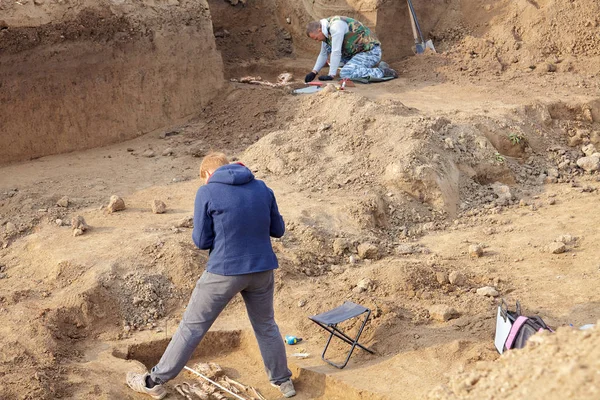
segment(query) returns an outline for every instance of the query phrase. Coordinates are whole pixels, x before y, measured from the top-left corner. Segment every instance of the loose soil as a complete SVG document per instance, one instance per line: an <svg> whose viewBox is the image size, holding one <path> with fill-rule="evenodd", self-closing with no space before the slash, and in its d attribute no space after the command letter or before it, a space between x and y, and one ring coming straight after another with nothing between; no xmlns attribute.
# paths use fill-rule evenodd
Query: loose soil
<svg viewBox="0 0 600 400"><path fill-rule="evenodd" d="M299 399L366 399L597 398L600 394L600 330L576 328L600 321L600 231L598 164L591 167L580 160L600 148L600 33L600 6L593 0L566 1L434 1L416 5L426 36L433 38L438 54L410 55L411 35L405 5L389 1L208 1L205 5L184 1L113 2L101 4L24 1L22 6L0 1L0 81L8 108L0 114L2 146L0 187L0 399L139 399L123 382L127 370L151 368L169 342L208 256L191 244L191 218L201 156L217 149L242 162L274 190L288 229L285 236L272 242L279 259L275 299L276 318L283 333L304 338L300 344L287 347ZM273 81L281 72L293 72L297 88L314 61L319 45L305 38L303 27L308 20L337 13L355 16L370 24L382 39L384 56L401 75L389 83L356 86L340 92L329 86L314 95L294 96L288 88L272 88L227 81L251 74ZM257 387L268 400L278 398L278 391L268 384L241 298L234 298L192 359L219 363L231 378ZM338 306L349 299L374 311L360 340L376 354L356 350L345 370L333 369L319 358L327 337L308 317ZM524 349L498 354L493 345L496 308L501 297L511 305L519 300L525 314L540 315L556 332L535 335ZM114 78L94 98L94 71L107 67ZM147 88L127 74L138 73L145 60L152 63ZM171 399L180 399L173 385L196 378L185 372L166 386ZM112 195L121 196L127 208L109 214L106 207ZM46 90L18 89L33 72ZM329 355L340 361L348 347L334 340ZM79 233L70 226L79 215L89 228ZM154 199L166 203L167 213L152 213ZM360 324L350 320L343 327L353 334ZM57 51L63 55L52 63L40 63ZM492 287L498 296L480 295L483 287ZM55 113L57 101L67 120ZM26 114L39 122L28 125ZM292 353L310 353L304 360ZM76 89L57 90L68 83Z"/></svg>

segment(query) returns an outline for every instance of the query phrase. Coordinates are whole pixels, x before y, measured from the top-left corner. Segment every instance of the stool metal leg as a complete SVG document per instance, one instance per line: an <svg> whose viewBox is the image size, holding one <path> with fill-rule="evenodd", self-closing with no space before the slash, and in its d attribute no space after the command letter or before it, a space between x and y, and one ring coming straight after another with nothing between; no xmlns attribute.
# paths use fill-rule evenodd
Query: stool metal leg
<svg viewBox="0 0 600 400"><path fill-rule="evenodd" d="M370 309L366 315L360 328L354 340L342 332L337 328L337 324L333 324L329 326L327 326L317 322L316 323L331 333L321 356L322 359L329 364L339 369L343 369L347 364L355 348L358 347L374 355L374 352L358 343L358 341L370 316L371 312ZM338 338L342 340L351 345L351 348L343 364L337 364L325 358L325 355L332 339L334 335Z"/></svg>

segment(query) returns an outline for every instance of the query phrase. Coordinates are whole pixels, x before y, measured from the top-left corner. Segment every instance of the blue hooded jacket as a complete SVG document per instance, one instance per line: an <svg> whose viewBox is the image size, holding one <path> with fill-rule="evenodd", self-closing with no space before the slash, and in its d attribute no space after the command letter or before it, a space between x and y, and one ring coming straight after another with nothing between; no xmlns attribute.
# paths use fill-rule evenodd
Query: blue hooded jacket
<svg viewBox="0 0 600 400"><path fill-rule="evenodd" d="M210 178L207 184L200 187L196 193L194 216L193 240L197 247L204 250L210 249L206 271L221 275L239 275L277 269L278 262L271 245L270 237L282 237L285 231L284 221L279 212L273 191L261 180L257 180L249 169L240 164L229 164L218 168Z"/></svg>

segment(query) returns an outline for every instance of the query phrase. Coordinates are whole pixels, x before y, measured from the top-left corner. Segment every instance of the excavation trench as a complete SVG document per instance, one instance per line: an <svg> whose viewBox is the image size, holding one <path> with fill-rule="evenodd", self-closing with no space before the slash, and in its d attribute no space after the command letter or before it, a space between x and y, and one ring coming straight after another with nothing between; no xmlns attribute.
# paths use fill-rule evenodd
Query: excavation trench
<svg viewBox="0 0 600 400"><path fill-rule="evenodd" d="M222 367L228 377L247 385L255 387L268 399L279 398L278 391L270 386L265 374L260 353L251 332L239 330L211 330L205 337L194 353L191 360L186 364L190 367L199 362L213 362ZM389 398L377 394L355 388L346 382L336 378L331 372L336 372L330 367L323 364L318 357L313 357L310 361L304 360L297 362L289 357L288 362L293 373L295 386L299 391L299 399L342 399L346 400L381 399ZM113 350L113 356L122 359L140 361L148 370L156 365L169 343L170 337L156 340L144 341L128 345L124 348ZM168 387L184 382L193 383L198 378L189 372L185 371L168 384Z"/></svg>

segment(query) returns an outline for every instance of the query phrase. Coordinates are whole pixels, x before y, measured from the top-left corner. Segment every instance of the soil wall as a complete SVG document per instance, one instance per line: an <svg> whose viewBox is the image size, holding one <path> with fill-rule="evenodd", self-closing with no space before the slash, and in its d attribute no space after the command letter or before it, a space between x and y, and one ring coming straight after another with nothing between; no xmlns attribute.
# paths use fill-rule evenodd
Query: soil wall
<svg viewBox="0 0 600 400"><path fill-rule="evenodd" d="M141 134L174 125L197 113L223 84L223 69L221 55L216 49L208 4L204 1L191 3L184 2L132 4L125 2L95 5L77 4L60 19L31 8L30 20L5 8L0 13L0 164L99 146L132 138Z"/></svg>

